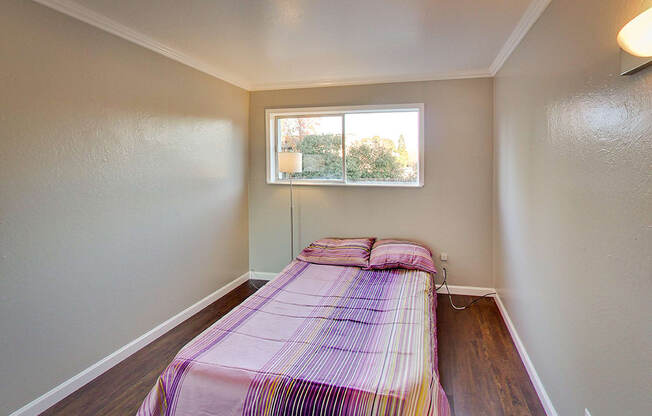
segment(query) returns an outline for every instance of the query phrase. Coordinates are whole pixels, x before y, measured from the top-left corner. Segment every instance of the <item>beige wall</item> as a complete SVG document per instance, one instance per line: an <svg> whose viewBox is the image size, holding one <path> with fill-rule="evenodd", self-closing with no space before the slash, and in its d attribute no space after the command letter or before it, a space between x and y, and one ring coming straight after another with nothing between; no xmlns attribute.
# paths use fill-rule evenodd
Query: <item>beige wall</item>
<svg viewBox="0 0 652 416"><path fill-rule="evenodd" d="M631 77L619 77L619 59L616 35L620 27L640 10L641 0L554 0L499 73L495 81L495 273L497 287L559 415L581 415L587 406L594 415L652 415L652 173L652 68Z"/></svg>
<svg viewBox="0 0 652 416"><path fill-rule="evenodd" d="M248 92L232 86L29 1L1 1L0 10L0 270L0 414L6 414L54 387L207 295L248 270L247 166L248 144Z"/></svg>
<svg viewBox="0 0 652 416"><path fill-rule="evenodd" d="M491 245L492 111L493 83L491 79L421 82L255 92L251 94L250 119L250 263L252 269L262 272L278 272L289 262L289 190L287 186L266 184L265 171L266 159L264 108L309 106L416 103L425 103L425 187L416 189L356 187L296 186L296 245L300 248L316 239L328 236L359 236L400 237L424 241L436 252L445 251L450 254L450 283L461 285L491 286Z"/></svg>

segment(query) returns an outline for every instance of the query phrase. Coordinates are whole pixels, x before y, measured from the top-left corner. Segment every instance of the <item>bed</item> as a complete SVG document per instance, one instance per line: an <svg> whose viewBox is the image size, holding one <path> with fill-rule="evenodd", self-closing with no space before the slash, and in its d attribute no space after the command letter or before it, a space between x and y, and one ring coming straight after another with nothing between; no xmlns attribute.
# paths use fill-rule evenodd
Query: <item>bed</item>
<svg viewBox="0 0 652 416"><path fill-rule="evenodd" d="M430 274L422 271L398 269L370 270L354 267L315 264L294 260L280 274L184 347L160 376L138 411L138 415L438 415L449 416L449 406L438 379L434 283Z"/></svg>

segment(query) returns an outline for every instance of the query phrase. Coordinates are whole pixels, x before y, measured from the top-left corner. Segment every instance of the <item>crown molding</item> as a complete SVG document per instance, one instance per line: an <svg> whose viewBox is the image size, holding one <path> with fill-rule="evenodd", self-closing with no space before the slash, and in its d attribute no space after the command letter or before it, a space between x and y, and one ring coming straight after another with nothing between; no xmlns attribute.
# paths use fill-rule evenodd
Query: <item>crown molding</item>
<svg viewBox="0 0 652 416"><path fill-rule="evenodd" d="M489 71L493 77L501 68L534 24L540 17L552 0L533 0L526 10L515 28L499 52L489 68Z"/></svg>
<svg viewBox="0 0 652 416"><path fill-rule="evenodd" d="M270 83L254 84L250 90L253 91L311 88L360 85L407 82L430 81L463 79L478 78L490 78L493 76L488 69L478 69L480 70L461 71L446 73L437 73L414 75L405 75L378 77L352 78L338 79L337 78L312 81L303 81L280 83Z"/></svg>
<svg viewBox="0 0 652 416"><path fill-rule="evenodd" d="M335 78L312 81L303 81L279 83L267 83L253 84L223 69L214 66L185 54L150 37L136 30L130 28L71 0L32 0L35 2L79 20L157 53L219 79L249 91L256 91L342 86L425 81L465 79L478 78L491 78L497 73L518 45L552 0L533 0L528 7L515 28L499 52L489 68L447 73L437 73L364 78L347 78L339 79Z"/></svg>
<svg viewBox="0 0 652 416"><path fill-rule="evenodd" d="M90 9L70 0L32 0L35 2L79 20L157 53L219 79L227 82L244 89L250 90L250 86L248 83L236 76L183 53L152 38L140 32L130 28Z"/></svg>

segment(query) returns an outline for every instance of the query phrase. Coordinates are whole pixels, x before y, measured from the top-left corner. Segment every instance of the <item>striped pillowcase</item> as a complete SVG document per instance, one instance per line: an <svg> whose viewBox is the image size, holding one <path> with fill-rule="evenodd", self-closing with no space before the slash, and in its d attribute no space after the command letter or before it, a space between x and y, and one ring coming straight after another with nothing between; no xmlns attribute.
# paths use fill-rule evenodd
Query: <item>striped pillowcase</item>
<svg viewBox="0 0 652 416"><path fill-rule="evenodd" d="M421 270L435 275L436 271L431 252L428 248L416 243L408 241L388 239L376 240L371 253L368 269L390 269L397 268Z"/></svg>
<svg viewBox="0 0 652 416"><path fill-rule="evenodd" d="M375 238L325 238L313 242L298 255L297 259L302 261L319 264L361 267L367 267L369 264L369 257Z"/></svg>

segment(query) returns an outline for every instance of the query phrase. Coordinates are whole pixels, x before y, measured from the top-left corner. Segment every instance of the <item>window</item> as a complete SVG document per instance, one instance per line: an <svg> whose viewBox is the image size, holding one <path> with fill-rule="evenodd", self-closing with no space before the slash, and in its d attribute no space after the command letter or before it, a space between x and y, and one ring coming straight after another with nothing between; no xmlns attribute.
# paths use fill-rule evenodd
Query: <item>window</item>
<svg viewBox="0 0 652 416"><path fill-rule="evenodd" d="M266 110L266 126L268 157L267 164L267 183L288 183L291 177L294 184L327 185L388 186L423 186L423 104L402 105L274 109ZM297 152L302 154L303 172L290 174L278 172L278 152Z"/></svg>

